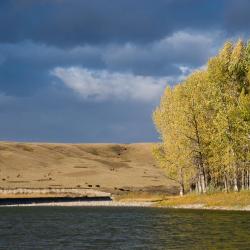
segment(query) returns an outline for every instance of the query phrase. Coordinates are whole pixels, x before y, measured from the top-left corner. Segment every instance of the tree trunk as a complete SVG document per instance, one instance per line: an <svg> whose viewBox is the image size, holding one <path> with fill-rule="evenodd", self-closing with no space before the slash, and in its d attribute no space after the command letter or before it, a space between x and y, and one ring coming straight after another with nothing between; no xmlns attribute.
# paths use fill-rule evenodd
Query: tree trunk
<svg viewBox="0 0 250 250"><path fill-rule="evenodd" d="M200 168L200 178L199 176L200 179L201 193L206 193L206 187L205 180L204 169L202 168Z"/></svg>
<svg viewBox="0 0 250 250"><path fill-rule="evenodd" d="M206 191L205 177L203 173L202 172L200 176L201 184L201 191L202 193L206 193L207 189Z"/></svg>
<svg viewBox="0 0 250 250"><path fill-rule="evenodd" d="M180 196L183 196L184 194L184 181L183 174L183 170L181 167L179 170L179 176L180 190Z"/></svg>
<svg viewBox="0 0 250 250"><path fill-rule="evenodd" d="M234 191L237 192L239 191L238 186L237 174L235 172L233 182L234 187Z"/></svg>
<svg viewBox="0 0 250 250"><path fill-rule="evenodd" d="M182 196L184 195L184 186L181 182L180 185L180 194L179 192L180 196Z"/></svg>
<svg viewBox="0 0 250 250"><path fill-rule="evenodd" d="M199 187L200 193L203 193L202 183L201 176L200 174L199 177Z"/></svg>
<svg viewBox="0 0 250 250"><path fill-rule="evenodd" d="M205 183L206 191L209 185L209 181L210 183L209 179L210 175L209 177L209 173L205 173L205 172L204 170Z"/></svg>
<svg viewBox="0 0 250 250"><path fill-rule="evenodd" d="M246 171L242 170L242 178L241 183L242 181L241 185L241 189L244 190L245 190L246 185L245 184L245 172Z"/></svg>
<svg viewBox="0 0 250 250"><path fill-rule="evenodd" d="M199 193L198 186L198 180L195 185L195 192L198 193Z"/></svg>
<svg viewBox="0 0 250 250"><path fill-rule="evenodd" d="M195 131L196 143L198 148L197 163L197 169L199 173L200 191L202 193L206 193L206 179L204 161L204 157L202 149L202 140L200 134L199 128L195 112L193 109L192 119L193 121L192 123L194 127Z"/></svg>
<svg viewBox="0 0 250 250"><path fill-rule="evenodd" d="M249 190L249 173L248 168L245 172L245 189L248 190Z"/></svg>
<svg viewBox="0 0 250 250"><path fill-rule="evenodd" d="M225 191L228 192L229 191L228 187L228 183L226 175L224 175L224 183Z"/></svg>
<svg viewBox="0 0 250 250"><path fill-rule="evenodd" d="M198 179L196 185L196 192L200 194L201 192L200 178L200 176L198 176Z"/></svg>
<svg viewBox="0 0 250 250"><path fill-rule="evenodd" d="M247 171L247 177L246 175L247 181L246 179L247 184L247 188L249 191L250 187L250 179L249 168Z"/></svg>

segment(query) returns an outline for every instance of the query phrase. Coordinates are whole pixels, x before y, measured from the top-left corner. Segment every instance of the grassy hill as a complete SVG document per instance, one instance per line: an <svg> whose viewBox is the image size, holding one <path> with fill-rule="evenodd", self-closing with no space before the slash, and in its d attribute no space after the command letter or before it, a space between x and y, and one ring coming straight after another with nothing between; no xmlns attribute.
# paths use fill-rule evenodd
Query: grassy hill
<svg viewBox="0 0 250 250"><path fill-rule="evenodd" d="M119 193L127 191L146 192L158 192L175 193L176 190L175 183L165 177L161 169L158 168L152 156L152 148L153 144L148 143L138 144L57 144L35 143L22 143L0 142L0 188L92 188L113 193Z"/></svg>

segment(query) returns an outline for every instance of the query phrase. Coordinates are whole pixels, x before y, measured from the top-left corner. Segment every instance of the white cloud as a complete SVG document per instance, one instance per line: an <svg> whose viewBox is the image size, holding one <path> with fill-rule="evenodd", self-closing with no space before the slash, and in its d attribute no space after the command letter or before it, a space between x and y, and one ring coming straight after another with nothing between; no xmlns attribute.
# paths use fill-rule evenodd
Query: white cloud
<svg viewBox="0 0 250 250"><path fill-rule="evenodd" d="M168 79L163 77L159 78L157 77L143 76L139 76L128 73L121 73L111 72L104 70L95 71L86 69L85 68L75 67L66 68L56 67L51 73L55 76L59 78L65 85L80 95L84 99L104 100L108 99L112 99L125 100L130 99L138 101L150 102L158 99L162 93Z"/></svg>

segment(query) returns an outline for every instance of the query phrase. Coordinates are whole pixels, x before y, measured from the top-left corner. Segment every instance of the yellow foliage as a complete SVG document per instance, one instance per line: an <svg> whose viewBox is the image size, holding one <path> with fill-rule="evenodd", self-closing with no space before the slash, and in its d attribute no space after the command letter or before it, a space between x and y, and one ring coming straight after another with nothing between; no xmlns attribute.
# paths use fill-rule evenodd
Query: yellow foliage
<svg viewBox="0 0 250 250"><path fill-rule="evenodd" d="M156 109L153 115L153 119L162 141L158 148L154 150L155 157L161 167L165 169L166 174L177 181L181 185L187 187L194 185L199 188L204 192L212 185L217 187L224 188L241 185L242 187L250 186L250 168L249 164L250 146L250 89L249 85L250 51L250 45L246 46L241 39L234 45L230 42L226 42L219 54L208 61L207 69L202 71L196 71L190 75L187 79L173 87L167 87L161 99L160 105Z"/></svg>

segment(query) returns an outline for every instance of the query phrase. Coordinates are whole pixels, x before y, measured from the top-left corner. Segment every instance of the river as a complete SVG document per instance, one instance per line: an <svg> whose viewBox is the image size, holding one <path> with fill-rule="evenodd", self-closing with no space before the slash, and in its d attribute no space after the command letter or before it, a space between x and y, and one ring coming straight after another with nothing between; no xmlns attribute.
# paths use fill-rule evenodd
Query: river
<svg viewBox="0 0 250 250"><path fill-rule="evenodd" d="M94 249L99 249L103 250L110 249L114 250L119 249L233 249L250 249L250 212L222 211L192 210L179 210L159 208L99 207L0 207L0 249Z"/></svg>

